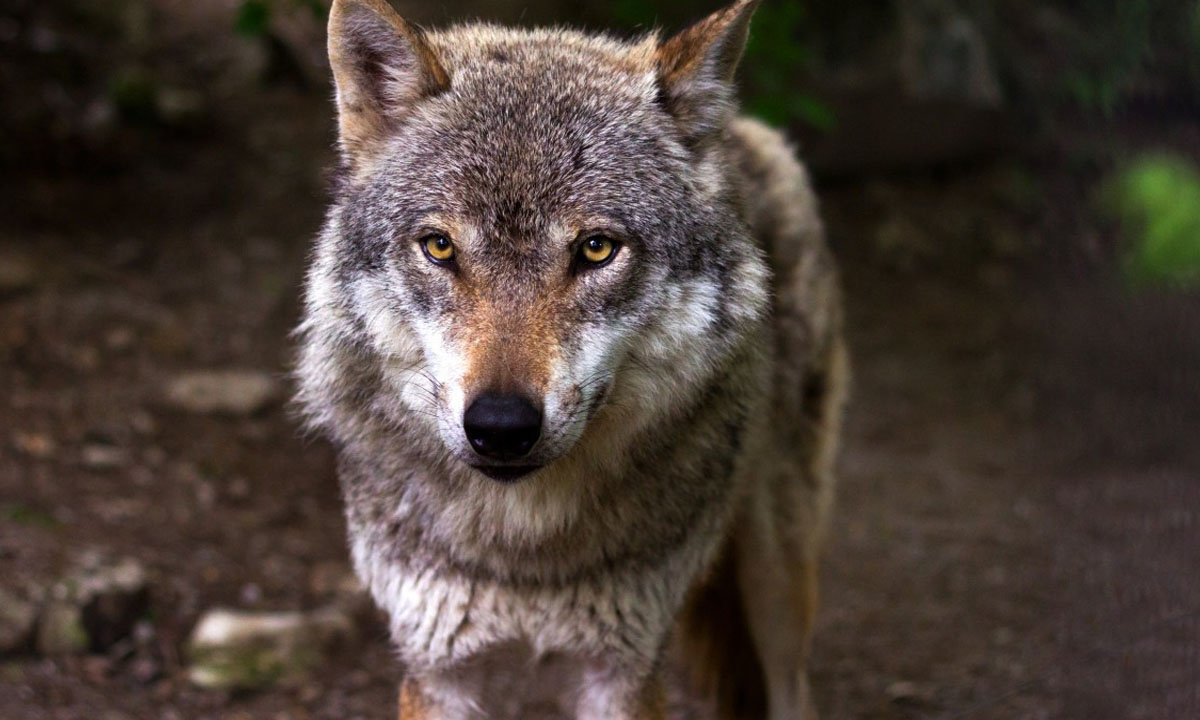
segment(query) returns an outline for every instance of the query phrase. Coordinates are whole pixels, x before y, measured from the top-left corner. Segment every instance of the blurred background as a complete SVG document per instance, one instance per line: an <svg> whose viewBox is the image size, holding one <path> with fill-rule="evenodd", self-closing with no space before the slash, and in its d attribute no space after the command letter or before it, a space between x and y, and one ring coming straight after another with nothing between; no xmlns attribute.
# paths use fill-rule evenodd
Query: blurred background
<svg viewBox="0 0 1200 720"><path fill-rule="evenodd" d="M1200 718L1200 4L1194 0L763 0L742 71L744 108L789 132L812 167L844 281L857 379L842 461L843 484L826 560L812 675L824 718ZM330 448L301 434L285 400L305 254L321 218L334 135L323 35L325 0L0 0L0 719L393 718L396 671L382 624L350 580ZM658 26L673 32L717 7L719 2L396 1L405 17L427 25L477 19L520 24L566 24L630 35Z"/></svg>

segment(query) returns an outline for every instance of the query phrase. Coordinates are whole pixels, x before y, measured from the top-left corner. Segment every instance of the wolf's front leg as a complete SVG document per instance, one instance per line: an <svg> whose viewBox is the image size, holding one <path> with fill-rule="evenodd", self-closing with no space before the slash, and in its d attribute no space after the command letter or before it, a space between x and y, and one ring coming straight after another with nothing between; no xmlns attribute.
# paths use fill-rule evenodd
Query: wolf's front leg
<svg viewBox="0 0 1200 720"><path fill-rule="evenodd" d="M812 499L807 496L806 485L794 472L782 472L772 476L751 499L736 532L737 575L748 627L761 663L766 690L769 720L817 720L808 679L808 662L813 624L817 606L817 551L819 543L815 529L818 523L810 511Z"/></svg>

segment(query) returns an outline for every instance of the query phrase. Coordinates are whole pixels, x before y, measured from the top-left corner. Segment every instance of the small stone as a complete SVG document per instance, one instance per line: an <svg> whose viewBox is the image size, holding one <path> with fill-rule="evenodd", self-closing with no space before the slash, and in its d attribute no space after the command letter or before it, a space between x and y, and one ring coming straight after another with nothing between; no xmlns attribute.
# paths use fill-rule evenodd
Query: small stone
<svg viewBox="0 0 1200 720"><path fill-rule="evenodd" d="M889 698L896 703L928 703L932 698L932 694L929 689L910 681L895 681L888 686L886 691Z"/></svg>
<svg viewBox="0 0 1200 720"><path fill-rule="evenodd" d="M279 395L279 385L272 376L264 372L248 370L222 370L193 372L176 377L166 386L165 397L170 405L186 411L202 414L225 414L247 416L262 410Z"/></svg>
<svg viewBox="0 0 1200 720"><path fill-rule="evenodd" d="M81 453L81 462L85 467L95 470L111 470L125 465L128 461L128 453L122 448L105 444L90 444L83 447Z"/></svg>
<svg viewBox="0 0 1200 720"><path fill-rule="evenodd" d="M253 689L298 679L317 667L333 649L349 640L354 634L353 621L337 607L309 612L253 612L218 609L208 612L200 619L188 643L190 662L188 677L193 684L206 689Z"/></svg>
<svg viewBox="0 0 1200 720"><path fill-rule="evenodd" d="M43 433L18 431L13 434L13 445L15 449L22 453L38 459L47 459L56 451L56 443L51 437Z"/></svg>
<svg viewBox="0 0 1200 720"><path fill-rule="evenodd" d="M22 652L32 647L37 625L38 613L35 605L0 588L0 655Z"/></svg>

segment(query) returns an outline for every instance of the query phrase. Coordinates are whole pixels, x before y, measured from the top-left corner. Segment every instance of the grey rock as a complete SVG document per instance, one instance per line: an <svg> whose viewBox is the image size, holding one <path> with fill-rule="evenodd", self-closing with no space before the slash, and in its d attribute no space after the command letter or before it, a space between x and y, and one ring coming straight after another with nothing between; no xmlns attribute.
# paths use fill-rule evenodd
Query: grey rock
<svg viewBox="0 0 1200 720"><path fill-rule="evenodd" d="M907 88L916 97L960 101L983 106L999 106L1002 100L1000 84L987 41L976 20L969 11L969 4L958 0L910 0L897 5L901 22L901 72Z"/></svg>
<svg viewBox="0 0 1200 720"><path fill-rule="evenodd" d="M193 684L206 689L254 689L301 678L320 665L331 651L354 636L354 621L343 609L333 606L310 612L251 612L216 608L201 617L187 645L190 662L188 677Z"/></svg>
<svg viewBox="0 0 1200 720"><path fill-rule="evenodd" d="M81 560L73 570L50 589L50 598L38 626L37 645L39 652L52 655L105 650L127 636L148 607L149 593L147 574L143 566L132 558L110 559L100 554L91 554Z"/></svg>
<svg viewBox="0 0 1200 720"><path fill-rule="evenodd" d="M83 623L81 609L73 602L53 600L44 608L37 628L36 649L39 654L48 656L84 653L90 648L90 640Z"/></svg>
<svg viewBox="0 0 1200 720"><path fill-rule="evenodd" d="M80 458L82 464L89 469L98 470L108 470L117 468L126 464L129 459L128 452L122 448L102 443L92 443L84 446L81 451Z"/></svg>
<svg viewBox="0 0 1200 720"><path fill-rule="evenodd" d="M278 382L269 374L252 370L221 370L217 371L201 371L183 374L170 381L165 389L165 398L168 404L180 409L199 414L224 414L244 416L251 415L263 409L278 397L280 390Z"/></svg>
<svg viewBox="0 0 1200 720"><path fill-rule="evenodd" d="M30 648L36 631L38 616L38 610L35 604L0 588L0 655L18 653Z"/></svg>

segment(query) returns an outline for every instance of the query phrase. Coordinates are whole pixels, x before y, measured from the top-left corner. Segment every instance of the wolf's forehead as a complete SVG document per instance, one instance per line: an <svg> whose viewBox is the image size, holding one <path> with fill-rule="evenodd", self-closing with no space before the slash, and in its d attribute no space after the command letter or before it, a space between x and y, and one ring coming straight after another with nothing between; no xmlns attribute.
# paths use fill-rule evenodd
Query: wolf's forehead
<svg viewBox="0 0 1200 720"><path fill-rule="evenodd" d="M479 78L487 80L504 75L523 74L526 81L540 76L555 80L574 75L614 80L628 85L630 79L654 74L657 36L648 35L631 43L603 35L551 28L518 29L484 24L459 26L432 33L429 39L452 76L461 82Z"/></svg>
<svg viewBox="0 0 1200 720"><path fill-rule="evenodd" d="M400 176L433 178L466 212L503 212L511 217L511 210L604 210L625 207L639 196L654 191L653 184L673 175L662 165L670 160L665 149L661 123L653 109L626 90L611 90L605 83L576 78L575 82L550 82L549 73L498 74L487 82L465 82L431 103L421 119L402 130L405 164Z"/></svg>
<svg viewBox="0 0 1200 720"><path fill-rule="evenodd" d="M658 88L654 73L638 47L566 32L534 31L523 33L502 32L484 28L475 31L474 42L460 42L448 63L451 76L447 115L458 122L452 123L454 130L477 141L486 134L487 146L502 151L519 149L565 152L589 141L612 139L649 122Z"/></svg>

